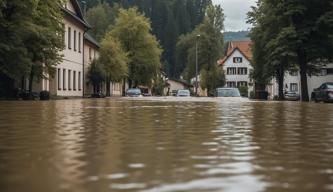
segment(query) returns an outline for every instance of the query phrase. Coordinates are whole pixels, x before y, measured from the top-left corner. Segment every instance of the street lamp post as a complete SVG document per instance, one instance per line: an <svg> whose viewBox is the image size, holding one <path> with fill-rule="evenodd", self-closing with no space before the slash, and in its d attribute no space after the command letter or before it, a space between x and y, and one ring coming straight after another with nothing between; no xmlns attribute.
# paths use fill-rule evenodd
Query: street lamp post
<svg viewBox="0 0 333 192"><path fill-rule="evenodd" d="M195 80L196 78L195 87L195 92L197 97L198 95L198 39L200 36L200 35L199 33L196 37L196 73L195 73L196 75Z"/></svg>

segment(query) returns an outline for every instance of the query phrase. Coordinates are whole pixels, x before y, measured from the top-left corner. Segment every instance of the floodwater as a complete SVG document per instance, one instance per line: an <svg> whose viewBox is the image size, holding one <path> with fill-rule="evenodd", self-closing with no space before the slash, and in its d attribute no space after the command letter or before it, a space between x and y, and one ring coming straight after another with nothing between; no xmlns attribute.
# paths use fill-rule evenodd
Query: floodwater
<svg viewBox="0 0 333 192"><path fill-rule="evenodd" d="M289 102L252 102L241 99L196 99L158 98L130 99L121 98L117 99L83 100L66 100L45 102L15 101L0 101L0 192L133 192L193 192L290 191L296 192L313 191L333 191L333 104L324 104Z"/></svg>

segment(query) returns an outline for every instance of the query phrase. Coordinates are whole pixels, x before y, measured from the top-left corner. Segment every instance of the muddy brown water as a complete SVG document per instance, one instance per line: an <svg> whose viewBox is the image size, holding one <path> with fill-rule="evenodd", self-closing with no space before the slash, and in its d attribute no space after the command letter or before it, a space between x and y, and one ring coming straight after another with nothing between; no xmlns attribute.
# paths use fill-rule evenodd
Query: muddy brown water
<svg viewBox="0 0 333 192"><path fill-rule="evenodd" d="M221 99L180 99L173 98L127 99L117 99L83 100L68 100L44 102L0 101L0 192L7 192L121 192L125 191L154 192L199 192L280 191L333 191L333 104L324 104L289 102L252 102L245 100Z"/></svg>

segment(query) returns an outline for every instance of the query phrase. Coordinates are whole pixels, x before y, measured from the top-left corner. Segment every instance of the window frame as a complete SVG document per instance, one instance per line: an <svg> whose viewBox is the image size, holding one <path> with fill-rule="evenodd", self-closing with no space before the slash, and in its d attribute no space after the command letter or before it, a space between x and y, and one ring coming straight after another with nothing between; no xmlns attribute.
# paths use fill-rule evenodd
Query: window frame
<svg viewBox="0 0 333 192"><path fill-rule="evenodd" d="M77 49L77 33L75 29L74 32L74 36L73 34L74 43L73 41L74 45L74 50L76 53Z"/></svg>
<svg viewBox="0 0 333 192"><path fill-rule="evenodd" d="M233 57L233 63L243 63L243 58L241 57ZM239 60L238 61L238 59L239 59Z"/></svg>
<svg viewBox="0 0 333 192"><path fill-rule="evenodd" d="M71 70L68 70L68 79L67 77L68 81L67 84L68 82L68 90L72 90L71 82L72 84L71 79Z"/></svg>
<svg viewBox="0 0 333 192"><path fill-rule="evenodd" d="M63 90L67 91L65 90L67 90L66 81L66 69L64 69L62 70L63 74L63 78L62 76L63 82L62 81L63 86Z"/></svg>

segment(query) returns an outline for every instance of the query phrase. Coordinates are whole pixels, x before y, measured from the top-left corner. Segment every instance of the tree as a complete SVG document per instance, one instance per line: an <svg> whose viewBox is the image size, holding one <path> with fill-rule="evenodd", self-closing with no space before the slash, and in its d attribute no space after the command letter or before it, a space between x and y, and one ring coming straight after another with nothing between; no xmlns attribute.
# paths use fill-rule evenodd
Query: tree
<svg viewBox="0 0 333 192"><path fill-rule="evenodd" d="M284 81L285 73L291 69L295 60L295 54L293 50L293 45L292 43L295 38L295 32L290 26L290 19L284 14L285 10L285 7L282 1L279 2L271 0L267 0L265 1L260 1L257 8L253 7L251 12L249 12L249 21L254 27L251 32L250 35L253 41L253 49L254 57L252 63L254 69L253 76L256 81L256 91L260 91L264 90L269 81L274 77L276 77L279 87L279 99L284 100Z"/></svg>
<svg viewBox="0 0 333 192"><path fill-rule="evenodd" d="M135 8L131 8L127 10L120 8L119 14L115 21L115 23L112 27L111 35L119 40L122 45L123 49L128 53L129 61L129 87L136 87L139 85L151 86L152 80L160 71L161 67L160 59L162 51L156 37L151 34L151 28L149 19L148 19Z"/></svg>
<svg viewBox="0 0 333 192"><path fill-rule="evenodd" d="M88 10L87 15L87 21L91 24L92 28L89 32L93 37L99 41L103 40L102 39L106 34L111 24L112 25L114 21L114 20L117 15L119 7L119 4L113 4L112 7L107 3L103 2L105 3L100 3Z"/></svg>
<svg viewBox="0 0 333 192"><path fill-rule="evenodd" d="M135 0L137 1L129 0L86 0L88 9L98 6L99 3L107 3L113 9L114 5L117 4L125 9L131 7L137 7L140 12L144 13L146 17L150 18L151 22L152 32L160 42L161 46L165 50L162 55L163 69L169 76L178 78L185 69L184 60L186 59L183 53L177 53L176 44L180 35L191 32L196 26L202 22L205 12L207 6L211 4L211 0L172 0L168 1L164 0ZM104 23L103 14L95 11L94 15L101 15L101 21L97 20L98 17L89 19L88 20L92 25L95 22L100 23Z"/></svg>
<svg viewBox="0 0 333 192"><path fill-rule="evenodd" d="M35 1L29 0L23 2L19 0L2 0L0 4L1 11L0 12L0 56L0 75L2 80L6 80L6 82L2 81L2 89L7 89L2 92L4 93L9 92L8 87L13 87L14 80L21 78L29 72L31 64L31 59L28 53L28 51L25 45L25 40L27 36L26 32L32 22L31 18L33 14L31 10L34 10L37 5Z"/></svg>
<svg viewBox="0 0 333 192"><path fill-rule="evenodd" d="M63 5L63 0L44 0L38 2L33 12L32 22L26 32L27 36L24 42L27 48L28 54L30 55L31 63L29 78L29 90L31 95L33 82L36 76L37 80L50 78L48 76L53 76L55 72L55 67L62 61L62 57L61 52L64 48L63 31L62 23L63 17L61 9Z"/></svg>
<svg viewBox="0 0 333 192"><path fill-rule="evenodd" d="M254 64L263 62L265 76L276 76L279 80L279 92L280 98L283 97L283 80L285 72L289 70L295 70L295 64L300 71L301 77L301 81L302 101L309 101L307 81L307 75L311 75L316 74L321 67L331 61L333 57L332 51L333 47L332 35L333 27L333 19L332 13L333 7L333 3L328 0L319 1L311 0L302 1L302 0L283 1L269 0L261 0L258 3L249 14L249 22L254 24L251 34L254 45ZM255 70L263 71L258 66ZM266 41L266 45L262 44Z"/></svg>
<svg viewBox="0 0 333 192"><path fill-rule="evenodd" d="M90 83L92 83L93 87L94 94L99 93L101 89L101 85L105 80L105 73L103 65L97 60L93 60L89 68L88 72L88 76L87 76Z"/></svg>
<svg viewBox="0 0 333 192"><path fill-rule="evenodd" d="M100 56L97 63L101 64L104 70L105 79L107 86L107 96L110 96L110 82L119 82L128 75L128 62L129 60L126 53L122 50L121 43L110 34L107 34L105 38L102 41L100 51Z"/></svg>
<svg viewBox="0 0 333 192"><path fill-rule="evenodd" d="M181 37L177 44L178 49L186 50L187 54L186 77L190 79L195 76L196 44L198 42L198 59L199 69L201 72L201 86L207 89L208 93L212 93L213 89L217 88L219 86L223 85L223 81L220 81L220 78L224 78L223 71L217 69L217 60L222 57L223 53L223 40L224 18L223 9L219 5L213 6L214 5L209 5L206 10L206 15L202 23L198 25L194 31L189 34L182 36Z"/></svg>
<svg viewBox="0 0 333 192"><path fill-rule="evenodd" d="M61 57L60 53L64 46L62 36L63 32L62 25L62 14L61 7L63 4L63 0L52 0L38 1L28 0L23 2L16 0L5 0L1 2L0 27L1 34L0 41L0 51L1 55L0 64L0 74L14 80L23 79L28 75L30 80L29 89L31 93L32 89L32 82L36 79L48 78L48 74L52 76L54 72L54 67L61 61Z"/></svg>

